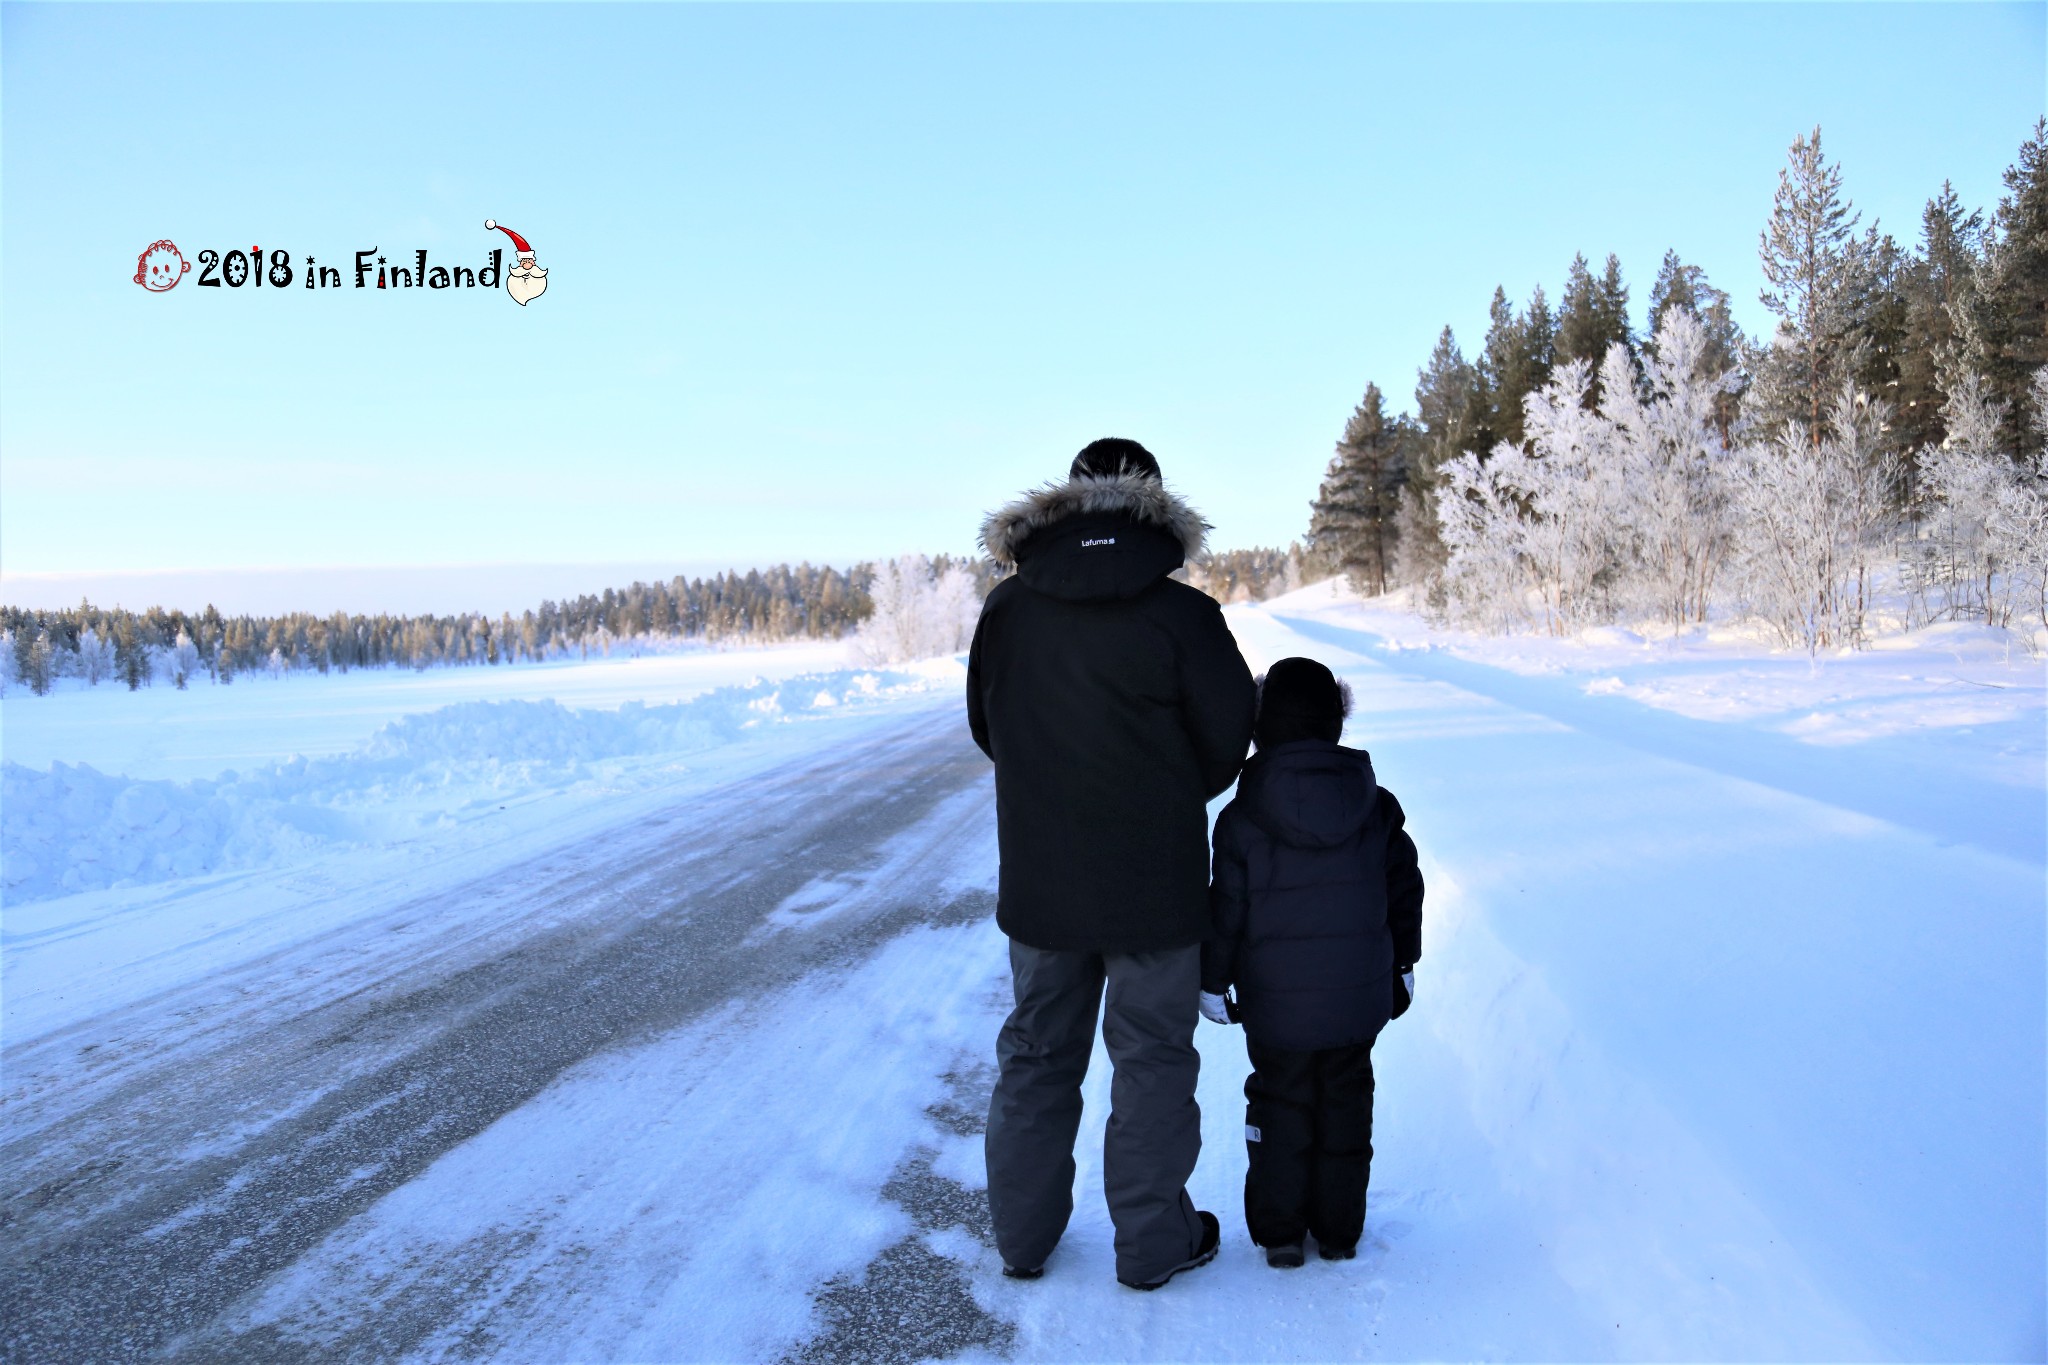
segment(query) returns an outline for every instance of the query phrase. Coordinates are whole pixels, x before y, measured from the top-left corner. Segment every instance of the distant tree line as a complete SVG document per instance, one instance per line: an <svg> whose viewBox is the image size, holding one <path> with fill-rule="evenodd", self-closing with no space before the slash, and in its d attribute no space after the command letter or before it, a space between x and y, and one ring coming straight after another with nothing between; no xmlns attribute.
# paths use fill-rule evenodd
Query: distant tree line
<svg viewBox="0 0 2048 1365"><path fill-rule="evenodd" d="M1298 543L1284 549L1260 548L1212 552L1186 567L1185 580L1223 603L1255 601L1293 590L1318 579L1331 576L1311 563Z"/></svg>
<svg viewBox="0 0 2048 1365"><path fill-rule="evenodd" d="M1412 583L1433 611L1500 629L1539 620L1554 629L1634 615L1697 622L1713 603L1767 621L1807 648L1858 643L1868 634L1874 578L1889 573L1921 620L1951 615L2007 625L2022 607L2048 621L2045 437L2048 422L2048 119L2022 145L1995 213L1966 209L1948 183L1925 204L1914 246L1861 223L1817 130L1793 142L1759 246L1773 335L1747 338L1703 269L1667 251L1650 291L1646 331L1634 331L1620 261L1573 259L1556 305L1539 285L1520 309L1496 288L1483 341L1469 359L1447 326L1418 374L1412 413L1393 413L1373 382L1345 423L1312 510L1306 544L1311 569L1341 572L1363 592Z"/></svg>
<svg viewBox="0 0 2048 1365"><path fill-rule="evenodd" d="M201 678L224 684L241 674L329 673L361 668L464 666L539 661L637 650L658 642L761 643L837 638L855 631L873 612L874 565L862 564L846 570L805 564L695 578L676 578L543 603L516 616L290 613L277 616L226 615L211 606L197 612L153 607L141 612L90 605L49 611L0 606L0 685L17 684L44 695L59 678L77 677L92 685L111 679L132 689L159 683L182 688ZM978 601L998 574L986 560L942 555L929 561L934 575L963 574Z"/></svg>

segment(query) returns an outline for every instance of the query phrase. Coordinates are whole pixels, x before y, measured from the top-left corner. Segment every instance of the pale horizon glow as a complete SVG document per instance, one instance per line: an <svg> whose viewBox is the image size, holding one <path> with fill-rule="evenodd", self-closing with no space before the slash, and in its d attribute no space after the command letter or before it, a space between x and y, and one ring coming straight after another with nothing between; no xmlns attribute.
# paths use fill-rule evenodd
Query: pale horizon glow
<svg viewBox="0 0 2048 1365"><path fill-rule="evenodd" d="M644 582L710 578L722 572L744 573L772 565L661 561L622 562L212 567L33 574L0 571L0 602L33 610L69 609L88 599L95 606L144 610L153 606L199 611L210 604L226 615L277 616L296 612L409 615L517 615L548 600L563 601Z"/></svg>

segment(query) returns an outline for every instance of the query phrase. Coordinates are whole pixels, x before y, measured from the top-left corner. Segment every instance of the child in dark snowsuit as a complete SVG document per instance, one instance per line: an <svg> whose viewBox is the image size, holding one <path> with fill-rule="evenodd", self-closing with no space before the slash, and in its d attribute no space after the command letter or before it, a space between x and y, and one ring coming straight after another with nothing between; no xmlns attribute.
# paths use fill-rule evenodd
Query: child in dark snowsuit
<svg viewBox="0 0 2048 1365"><path fill-rule="evenodd" d="M1277 1268L1303 1265L1305 1235L1313 1234L1324 1259L1352 1258L1364 1227L1374 1087L1370 1050L1384 1024L1407 1008L1420 942L1423 884L1400 804L1376 782L1368 753L1338 745L1351 698L1329 669L1311 659L1278 661L1261 680L1254 738L1257 749L1214 827L1211 899L1216 933L1203 952L1202 1011L1214 1021L1242 1020L1253 1072L1247 1081L1245 1214L1251 1236Z"/></svg>

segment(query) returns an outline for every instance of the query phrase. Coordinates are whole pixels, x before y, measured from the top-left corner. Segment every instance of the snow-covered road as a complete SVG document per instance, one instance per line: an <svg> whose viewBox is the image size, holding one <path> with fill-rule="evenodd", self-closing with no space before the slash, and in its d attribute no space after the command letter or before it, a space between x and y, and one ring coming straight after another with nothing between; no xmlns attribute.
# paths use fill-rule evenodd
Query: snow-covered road
<svg viewBox="0 0 2048 1365"><path fill-rule="evenodd" d="M169 1349L201 1358L279 1359L278 1325L251 1326L226 1313L246 1295L321 1247L324 1239L592 1058L711 1021L816 972L837 972L908 929L986 919L989 895L951 872L959 853L985 843L987 766L950 713L924 709L864 740L745 778L706 796L419 899L400 899L375 916L9 1051L5 1163L13 1186L1 1298L9 1360L118 1359ZM377 1358L403 1351L468 1313L467 1293L490 1273L490 1256L469 1245L445 1265L425 1266L335 1329L334 1344Z"/></svg>
<svg viewBox="0 0 2048 1365"><path fill-rule="evenodd" d="M1203 1025L1205 1146L1193 1193L1226 1227L1219 1262L1153 1296L1115 1285L1099 1173L1109 1071L1099 1051L1088 1082L1075 1221L1042 1281L1007 1282L986 1242L978 1136L1008 979L991 914L995 853L989 773L950 694L814 724L790 747L645 788L380 888L227 877L156 897L276 898L280 907L204 973L163 969L178 947L123 957L150 987L77 974L82 950L51 948L52 980L10 911L0 1341L5 1359L914 1360L962 1355L1041 1359L2039 1359L2048 1340L2042 1224L2048 1151L2040 776L2016 787L1943 772L1927 752L1837 748L1809 767L1777 734L1689 720L1437 655L1386 650L1351 617L1295 606L1231 608L1232 627L1255 666L1297 652L1329 660L1359 695L1351 731L1409 810L1431 885L1417 1010L1383 1035L1369 1231L1358 1261L1271 1272L1242 1234L1241 1035ZM305 908L343 892L363 901L347 915ZM271 930L295 904L318 932Z"/></svg>

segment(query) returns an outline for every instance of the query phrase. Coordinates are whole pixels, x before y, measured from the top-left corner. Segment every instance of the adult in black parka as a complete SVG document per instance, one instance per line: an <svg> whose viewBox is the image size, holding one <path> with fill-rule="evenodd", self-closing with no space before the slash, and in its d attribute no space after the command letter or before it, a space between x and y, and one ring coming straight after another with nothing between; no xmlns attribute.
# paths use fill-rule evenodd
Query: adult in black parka
<svg viewBox="0 0 2048 1365"><path fill-rule="evenodd" d="M1062 1234L1071 1211L1074 1143L1098 1008L1115 1071L1105 1155L1105 1190L1116 1231L1118 1278L1147 1289L1215 1254L1216 1219L1195 1209L1184 1189L1200 1147L1194 1040L1202 942L1209 934L1206 803L1233 782L1250 743L1255 694L1251 676L1213 598L1167 576L1201 549L1206 523L1163 484L1155 458L1135 441L1103 440L1081 451L1066 482L1042 487L987 518L981 541L996 563L1017 568L986 599L971 649L966 700L972 735L995 764L1000 870L997 923L1009 937L1016 1004L998 1040L999 1077L988 1122L989 1199L999 1249L1011 1275L1035 1277Z"/></svg>

